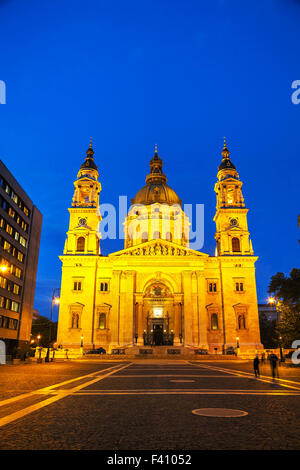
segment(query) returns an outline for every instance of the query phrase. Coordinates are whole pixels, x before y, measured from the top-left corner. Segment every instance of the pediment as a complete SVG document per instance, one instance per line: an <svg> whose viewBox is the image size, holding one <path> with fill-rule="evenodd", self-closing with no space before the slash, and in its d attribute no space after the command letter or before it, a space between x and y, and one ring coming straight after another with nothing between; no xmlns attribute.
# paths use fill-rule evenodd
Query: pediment
<svg viewBox="0 0 300 470"><path fill-rule="evenodd" d="M190 249L169 241L158 239L160 240L153 240L143 243L141 243L132 247L112 253L108 256L170 256L193 256L208 257L209 255L200 252L195 250Z"/></svg>

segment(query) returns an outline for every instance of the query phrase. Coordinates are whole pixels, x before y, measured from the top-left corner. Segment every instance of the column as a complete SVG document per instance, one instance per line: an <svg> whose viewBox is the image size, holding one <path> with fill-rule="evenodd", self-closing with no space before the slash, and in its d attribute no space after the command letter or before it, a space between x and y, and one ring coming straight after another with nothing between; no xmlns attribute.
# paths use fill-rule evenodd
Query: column
<svg viewBox="0 0 300 470"><path fill-rule="evenodd" d="M144 343L143 335L144 331L143 324L143 304L142 302L138 302L137 307L137 311L138 329L138 337L137 344L139 345L143 345Z"/></svg>
<svg viewBox="0 0 300 470"><path fill-rule="evenodd" d="M174 345L180 345L180 338L179 333L180 335L181 319L181 306L178 302L174 304Z"/></svg>

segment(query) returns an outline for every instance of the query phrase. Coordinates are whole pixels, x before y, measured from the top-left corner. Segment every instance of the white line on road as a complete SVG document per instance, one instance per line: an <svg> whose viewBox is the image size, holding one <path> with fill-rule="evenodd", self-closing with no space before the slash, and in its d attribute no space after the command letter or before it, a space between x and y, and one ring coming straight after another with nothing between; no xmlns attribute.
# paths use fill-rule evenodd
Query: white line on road
<svg viewBox="0 0 300 470"><path fill-rule="evenodd" d="M102 369L92 373L82 376L81 376L61 382L48 387L47 387L19 395L0 401L0 407L3 406L13 403L16 401L20 400L25 399L36 394L42 391L47 391L52 389L58 387L77 381L82 380L86 378L97 376L103 372L105 372L109 370L117 368L120 364L116 365L115 365L108 368Z"/></svg>
<svg viewBox="0 0 300 470"><path fill-rule="evenodd" d="M131 365L130 363L118 368L89 381L68 390L65 390L63 394L59 394L59 390L57 395L25 408L21 410L1 418L0 419L0 427L1 427L23 417L31 413L49 405L54 402L62 399L77 392L82 389L97 382L102 380L107 377L115 373L119 370L125 369ZM55 386L51 386L40 390L45 393L48 391L52 392Z"/></svg>

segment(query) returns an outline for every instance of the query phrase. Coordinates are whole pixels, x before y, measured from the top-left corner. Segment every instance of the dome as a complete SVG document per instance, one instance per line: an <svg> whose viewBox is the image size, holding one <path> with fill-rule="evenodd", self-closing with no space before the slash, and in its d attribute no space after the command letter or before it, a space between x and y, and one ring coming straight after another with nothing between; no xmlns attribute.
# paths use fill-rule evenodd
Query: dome
<svg viewBox="0 0 300 470"><path fill-rule="evenodd" d="M81 166L80 165L80 169L93 169L97 171L98 171L98 168L94 160L93 155L94 157L94 152L92 146L92 142L90 141L89 147L87 151L86 152L87 155L85 160Z"/></svg>
<svg viewBox="0 0 300 470"><path fill-rule="evenodd" d="M227 159L223 159L223 160L218 168L219 170L228 169L232 169L236 170L236 168L234 164L233 164L229 158Z"/></svg>
<svg viewBox="0 0 300 470"><path fill-rule="evenodd" d="M132 205L137 204L149 205L155 203L162 203L170 205L177 204L181 205L181 201L175 191L167 185L167 179L162 170L163 163L158 155L157 151L157 147L155 147L155 153L153 157L150 162L150 172L146 178L146 185L138 191L134 198L131 201Z"/></svg>
<svg viewBox="0 0 300 470"><path fill-rule="evenodd" d="M135 197L131 201L132 205L136 204L140 204L147 205L155 203L164 203L170 205L177 204L181 205L181 201L175 191L164 182L157 182L157 184L154 182L147 184L136 193Z"/></svg>

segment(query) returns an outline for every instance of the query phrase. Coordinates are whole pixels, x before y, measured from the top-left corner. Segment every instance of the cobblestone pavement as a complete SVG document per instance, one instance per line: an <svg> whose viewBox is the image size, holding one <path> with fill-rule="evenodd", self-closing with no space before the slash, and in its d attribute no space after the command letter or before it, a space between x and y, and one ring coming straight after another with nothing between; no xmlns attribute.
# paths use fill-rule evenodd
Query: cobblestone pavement
<svg viewBox="0 0 300 470"><path fill-rule="evenodd" d="M252 364L241 361L230 362L192 361L147 361L130 362L72 362L10 366L2 366L0 370L0 449L70 449L143 450L252 449L300 449L300 372L298 368L280 368L280 379L273 382L268 373L267 365L259 380L253 377ZM191 412L200 408L224 408L244 411L248 414L239 418L197 416Z"/></svg>

